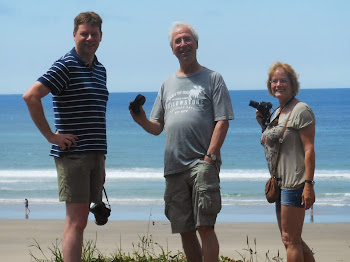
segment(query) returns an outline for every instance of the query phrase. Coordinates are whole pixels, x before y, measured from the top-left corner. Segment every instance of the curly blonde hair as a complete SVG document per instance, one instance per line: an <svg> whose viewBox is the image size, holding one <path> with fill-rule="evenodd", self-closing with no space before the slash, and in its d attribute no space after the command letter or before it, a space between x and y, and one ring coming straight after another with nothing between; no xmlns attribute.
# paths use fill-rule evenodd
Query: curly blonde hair
<svg viewBox="0 0 350 262"><path fill-rule="evenodd" d="M293 94L295 97L298 93L300 88L300 84L298 80L298 75L290 65L288 64L277 61L269 68L269 70L267 82L267 87L270 95L273 96L274 96L271 89L271 80L273 75L278 68L283 68L287 75L287 76L291 83L291 86Z"/></svg>

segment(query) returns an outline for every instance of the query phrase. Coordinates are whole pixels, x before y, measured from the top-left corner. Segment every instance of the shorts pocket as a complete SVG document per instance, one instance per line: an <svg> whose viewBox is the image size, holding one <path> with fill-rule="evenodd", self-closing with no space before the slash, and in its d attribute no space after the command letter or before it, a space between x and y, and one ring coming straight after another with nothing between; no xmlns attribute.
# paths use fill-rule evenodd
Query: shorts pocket
<svg viewBox="0 0 350 262"><path fill-rule="evenodd" d="M217 215L220 211L222 207L220 189L218 188L210 188L212 189L200 190L199 189L198 195L199 193L198 205L199 209L202 214L209 215Z"/></svg>
<svg viewBox="0 0 350 262"><path fill-rule="evenodd" d="M169 216L170 206L171 199L170 195L164 195L165 207L165 208L164 212L166 217L170 220L170 214Z"/></svg>
<svg viewBox="0 0 350 262"><path fill-rule="evenodd" d="M80 160L82 158L82 154L72 153L66 153L62 155L61 158L64 159L68 159L73 161L76 160Z"/></svg>
<svg viewBox="0 0 350 262"><path fill-rule="evenodd" d="M197 200L198 210L199 214L208 215L216 215L220 212L221 208L221 200L220 185L219 172L215 165L205 161L201 161L196 168L195 173L196 177L195 182L195 186L197 193Z"/></svg>

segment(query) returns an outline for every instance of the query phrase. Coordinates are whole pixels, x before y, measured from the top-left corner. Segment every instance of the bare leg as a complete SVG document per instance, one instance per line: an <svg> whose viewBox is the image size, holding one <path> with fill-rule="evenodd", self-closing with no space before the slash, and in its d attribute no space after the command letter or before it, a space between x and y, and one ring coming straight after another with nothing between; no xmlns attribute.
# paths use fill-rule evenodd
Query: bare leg
<svg viewBox="0 0 350 262"><path fill-rule="evenodd" d="M200 235L202 243L202 247L204 259L205 262L217 262L219 258L219 245L218 240L213 227L211 226L202 226L198 228L198 231Z"/></svg>
<svg viewBox="0 0 350 262"><path fill-rule="evenodd" d="M301 237L303 224L305 215L305 210L302 208L281 205L281 213L277 213L278 224L281 232L282 240L285 246L287 253L287 262L315 262L314 258L310 249L302 239Z"/></svg>
<svg viewBox="0 0 350 262"><path fill-rule="evenodd" d="M66 262L81 262L81 257L83 240L83 236L84 230L87 224L87 220L89 212L89 203L74 203L66 202L66 218L65 225L62 242L62 248L64 260Z"/></svg>
<svg viewBox="0 0 350 262"><path fill-rule="evenodd" d="M313 254L311 250L306 243L302 240L302 246L304 257L304 262L315 262L315 260Z"/></svg>
<svg viewBox="0 0 350 262"><path fill-rule="evenodd" d="M200 244L198 238L196 234L196 231L193 231L189 232L181 233L182 242L184 251L186 255L188 262L202 262L202 252Z"/></svg>

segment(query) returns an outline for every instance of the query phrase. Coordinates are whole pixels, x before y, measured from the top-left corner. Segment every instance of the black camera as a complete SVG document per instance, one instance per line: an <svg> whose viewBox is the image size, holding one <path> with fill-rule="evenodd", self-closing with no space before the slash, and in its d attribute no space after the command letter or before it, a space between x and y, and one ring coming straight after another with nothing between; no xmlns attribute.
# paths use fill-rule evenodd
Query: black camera
<svg viewBox="0 0 350 262"><path fill-rule="evenodd" d="M270 109L272 108L272 104L269 102L259 102L261 103L254 101L250 100L249 106L250 106L257 109L262 115L262 124L265 126L269 125L268 124L268 119L269 119L271 114L270 113Z"/></svg>
<svg viewBox="0 0 350 262"><path fill-rule="evenodd" d="M131 102L129 107L133 112L134 114L138 114L140 111L140 107L145 104L146 99L143 95L139 94L138 94L135 99L135 100Z"/></svg>
<svg viewBox="0 0 350 262"><path fill-rule="evenodd" d="M90 212L94 214L95 218L95 224L100 225L100 226L104 225L108 222L108 218L110 215L111 211L111 207L109 203L105 188L103 188L107 201L108 205L103 202L98 204L95 203L91 208L90 206Z"/></svg>
<svg viewBox="0 0 350 262"><path fill-rule="evenodd" d="M95 204L90 208L90 212L94 214L95 218L95 224L100 225L100 226L105 225L108 221L108 217L110 216L111 210L109 206L102 202L101 204Z"/></svg>

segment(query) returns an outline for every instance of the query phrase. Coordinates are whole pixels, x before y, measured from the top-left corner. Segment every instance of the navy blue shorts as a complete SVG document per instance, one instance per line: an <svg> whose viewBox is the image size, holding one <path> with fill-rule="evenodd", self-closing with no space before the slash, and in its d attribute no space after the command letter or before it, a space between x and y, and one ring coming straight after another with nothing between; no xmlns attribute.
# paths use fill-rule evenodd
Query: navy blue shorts
<svg viewBox="0 0 350 262"><path fill-rule="evenodd" d="M276 212L281 212L281 205L292 206L298 207L301 208L305 208L305 205L302 205L302 195L304 187L303 185L301 188L295 190L291 190L283 189L282 188L280 198L275 202Z"/></svg>

